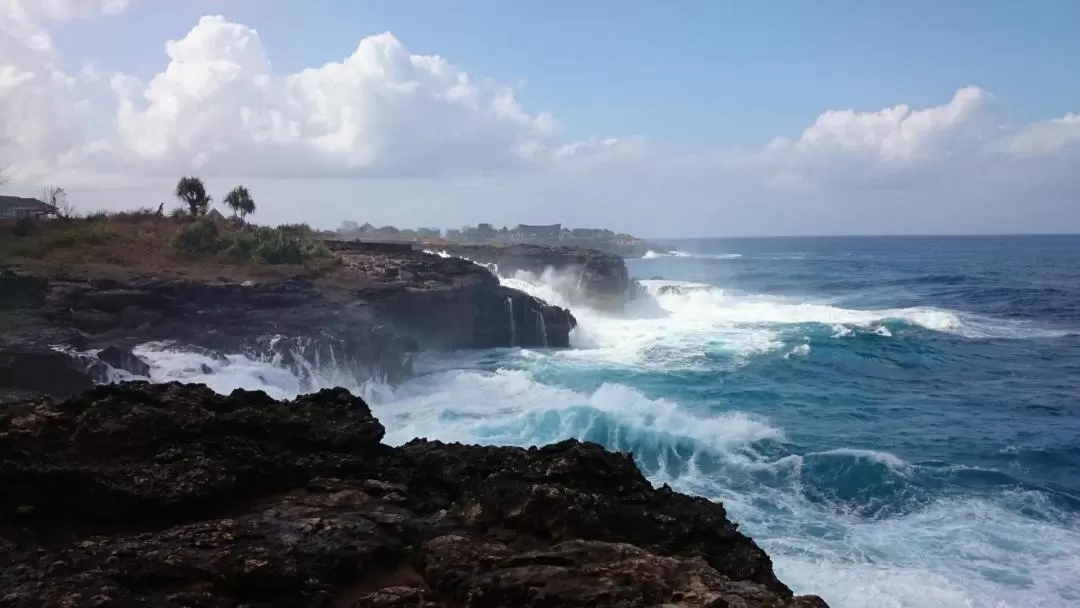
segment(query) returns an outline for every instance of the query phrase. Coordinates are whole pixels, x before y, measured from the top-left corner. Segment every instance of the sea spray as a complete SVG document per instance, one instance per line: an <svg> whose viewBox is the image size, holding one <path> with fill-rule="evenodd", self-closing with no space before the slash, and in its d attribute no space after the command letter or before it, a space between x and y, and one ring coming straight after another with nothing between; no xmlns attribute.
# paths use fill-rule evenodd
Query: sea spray
<svg viewBox="0 0 1080 608"><path fill-rule="evenodd" d="M517 345L516 327L514 315L513 302L513 298L508 296L506 300L508 316L510 340L510 346L512 347Z"/></svg>
<svg viewBox="0 0 1080 608"><path fill-rule="evenodd" d="M537 316L537 327L542 346L548 347L548 336L545 319L544 320L543 310L537 308L536 312Z"/></svg>
<svg viewBox="0 0 1080 608"><path fill-rule="evenodd" d="M624 314L608 314L582 306L571 298L580 275L518 273L502 283L571 310L579 322L572 350L508 349L473 353L427 354L417 362L417 376L399 387L365 393L393 445L422 437L470 443L537 445L574 437L632 453L650 481L723 502L734 521L768 551L780 577L798 592L821 592L834 608L1021 607L1047 608L1080 604L1075 575L1080 569L1080 502L1076 498L1075 413L1061 396L1078 392L1066 365L1076 360L1074 330L1022 318L1033 305L1031 290L1023 291L1025 307L1008 318L918 295L924 268L950 258L922 243L903 254L920 257L912 264L892 250L873 259L861 281L891 283L864 303L820 291L819 285L853 280L850 255L786 250L731 262L714 255L656 257L631 267L639 276L667 276L673 280L642 282L647 295ZM232 356L206 376L191 362L156 360L140 351L154 366L153 376L213 381L223 393L238 385L291 392L306 390L334 377L326 371L304 384L273 363ZM1004 290L983 277L988 289L965 296L983 304ZM751 269L755 282L727 280L732 266ZM971 253L965 249L953 264L971 268ZM185 372L166 373L161 365L184 365ZM786 287L773 296L767 280ZM993 277L1005 282L1022 272Z"/></svg>

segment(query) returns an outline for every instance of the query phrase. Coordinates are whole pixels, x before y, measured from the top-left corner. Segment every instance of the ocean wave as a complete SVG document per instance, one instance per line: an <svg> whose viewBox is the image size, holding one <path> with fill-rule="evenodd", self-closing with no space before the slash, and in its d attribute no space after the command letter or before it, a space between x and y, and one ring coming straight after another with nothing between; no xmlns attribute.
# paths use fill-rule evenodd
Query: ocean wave
<svg viewBox="0 0 1080 608"><path fill-rule="evenodd" d="M675 399L654 397L628 384L610 381L573 389L543 381L531 370L560 360L561 353L517 351L516 357L492 353L450 358L397 388L380 387L363 392L387 430L387 443L400 444L417 437L472 443L534 445L572 438L596 441L613 450L630 451L652 483L668 483L676 489L723 501L731 516L768 551L781 578L799 592L820 592L836 607L873 607L1062 606L1079 599L1070 584L1080 564L1080 527L1050 492L1024 485L1005 474L956 465L911 462L887 451L843 447L794 453L784 430L767 418L716 404L690 409ZM189 352L164 344L148 344L134 350L150 363L154 381L204 382L223 394L241 386L283 397L348 380L332 368L316 368L305 382L272 360ZM498 366L510 360L528 368L460 369L462 364Z"/></svg>
<svg viewBox="0 0 1080 608"><path fill-rule="evenodd" d="M668 253L659 253L650 249L639 259L650 260L664 258L705 259L717 260L736 259L743 257L740 253L689 253L676 250Z"/></svg>
<svg viewBox="0 0 1080 608"><path fill-rule="evenodd" d="M688 281L640 280L641 284L660 306L671 313L691 315L729 323L749 325L762 324L778 326L805 324L819 324L832 326L838 337L850 335L844 328L877 326L876 331L887 338L893 332L879 324L891 321L938 332L949 333L969 338L1032 338L1061 337L1068 332L1038 327L1029 322L988 318L952 310L925 306L902 308L867 310L845 308L831 304L781 299L757 295L735 295L710 285Z"/></svg>

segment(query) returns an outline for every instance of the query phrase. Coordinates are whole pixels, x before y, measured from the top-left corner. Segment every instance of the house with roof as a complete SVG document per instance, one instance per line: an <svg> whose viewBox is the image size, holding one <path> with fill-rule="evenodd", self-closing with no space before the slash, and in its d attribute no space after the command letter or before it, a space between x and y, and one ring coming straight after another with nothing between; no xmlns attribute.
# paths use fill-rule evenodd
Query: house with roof
<svg viewBox="0 0 1080 608"><path fill-rule="evenodd" d="M27 197L7 196L0 195L0 221L5 220L28 218L34 218L51 216L55 216L57 210L54 206L36 199Z"/></svg>

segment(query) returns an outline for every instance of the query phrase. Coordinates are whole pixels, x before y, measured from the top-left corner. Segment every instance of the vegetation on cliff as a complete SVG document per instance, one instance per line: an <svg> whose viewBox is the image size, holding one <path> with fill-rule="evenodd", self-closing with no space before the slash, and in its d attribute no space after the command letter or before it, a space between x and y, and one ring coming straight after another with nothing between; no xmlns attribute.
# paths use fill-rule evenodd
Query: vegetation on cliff
<svg viewBox="0 0 1080 608"><path fill-rule="evenodd" d="M222 199L222 203L233 210L233 218L227 218L210 209L213 201L200 178L186 175L176 184L175 195L184 204L166 216L163 202L156 211L145 209L130 212L78 214L68 212L49 219L26 219L0 226L0 259L10 263L32 263L70 269L122 269L139 272L158 272L202 276L211 273L222 273L226 276L275 273L266 266L283 266L285 271L317 270L333 262L330 252L312 229L304 224L272 227L250 225L244 219L256 211L254 198L245 186L237 186Z"/></svg>

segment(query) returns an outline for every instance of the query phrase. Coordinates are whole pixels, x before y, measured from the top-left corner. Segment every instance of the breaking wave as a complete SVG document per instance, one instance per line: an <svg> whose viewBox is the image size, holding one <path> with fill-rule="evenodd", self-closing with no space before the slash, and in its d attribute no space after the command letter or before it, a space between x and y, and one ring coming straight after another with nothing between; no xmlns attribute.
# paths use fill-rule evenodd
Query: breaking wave
<svg viewBox="0 0 1080 608"><path fill-rule="evenodd" d="M683 252L677 250L666 253L659 253L650 249L643 255L641 259L648 260L658 259L668 257L697 259L708 260L714 260L737 259L743 257L740 253L712 253L708 254Z"/></svg>
<svg viewBox="0 0 1080 608"><path fill-rule="evenodd" d="M1025 462L1069 463L1045 442L1034 448L1015 439L987 449L1002 469L971 462L976 444L948 433L933 438L935 430L975 423L943 408L921 412L911 403L887 401L857 385L851 370L872 360L885 383L875 390L915 394L916 386L900 384L927 374L923 357L952 362L942 351L1001 340L1023 341L1065 335L1022 320L1000 319L934 306L858 309L822 299L775 297L725 289L699 281L641 280L645 294L622 313L606 313L584 306L573 297L577 277L550 272L502 277L503 284L571 309L580 323L572 336L573 349L506 349L446 356L430 352L416 362L416 377L395 388L377 382L357 383L353 375L329 362L310 362L302 375L272 357L192 352L167 344L145 344L135 351L151 364L151 379L203 382L222 393L241 386L284 397L340 384L364 396L387 429L386 441L398 445L416 437L486 444L536 445L573 437L631 453L651 481L723 502L734 520L769 552L780 578L799 593L819 593L838 608L1055 607L1080 604L1076 573L1080 571L1080 496L1068 486L1033 475ZM906 458L922 443L943 445L940 460ZM918 398L931 403L943 393L945 381L930 377ZM982 420L997 415L980 403L971 406ZM911 369L910 376L879 371Z"/></svg>

